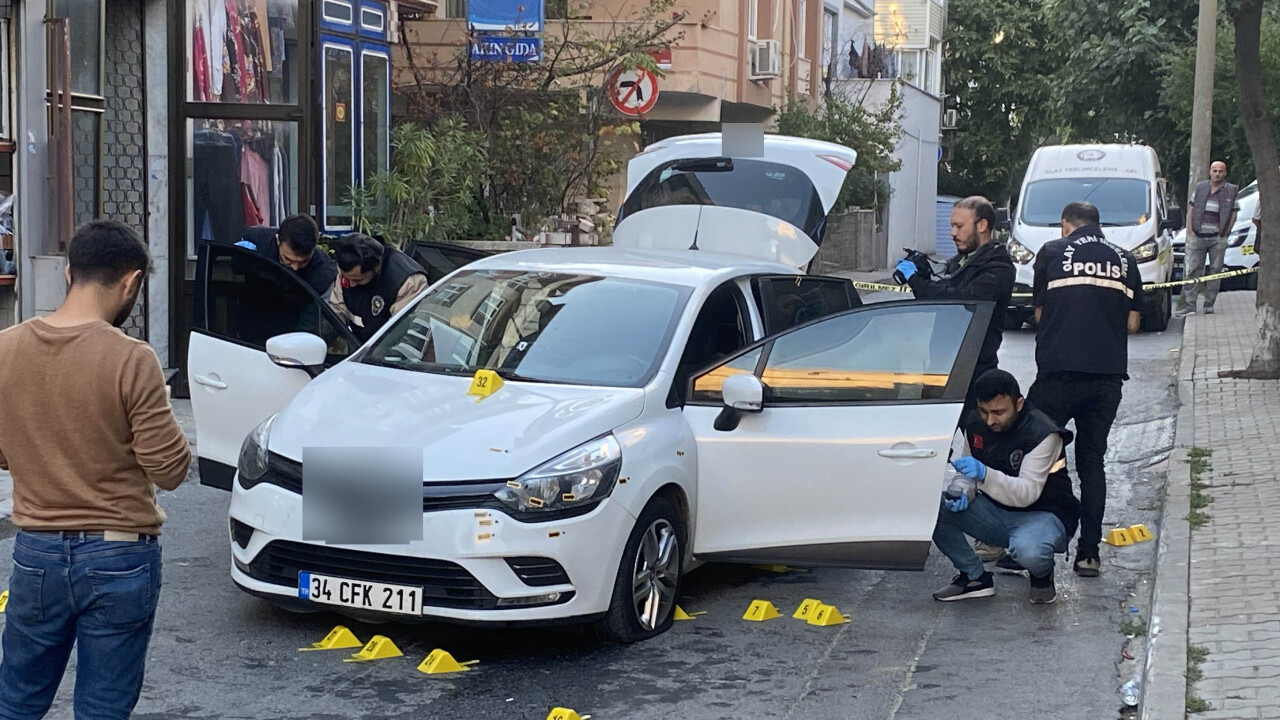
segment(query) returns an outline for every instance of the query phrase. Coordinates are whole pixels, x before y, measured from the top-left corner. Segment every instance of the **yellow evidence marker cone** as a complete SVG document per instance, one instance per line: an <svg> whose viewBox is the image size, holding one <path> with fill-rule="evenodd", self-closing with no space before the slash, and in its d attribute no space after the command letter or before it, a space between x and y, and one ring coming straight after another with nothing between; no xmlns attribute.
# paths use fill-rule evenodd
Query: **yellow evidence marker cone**
<svg viewBox="0 0 1280 720"><path fill-rule="evenodd" d="M780 613L771 602L757 599L752 602L743 619L751 621L763 621L775 618L780 617Z"/></svg>
<svg viewBox="0 0 1280 720"><path fill-rule="evenodd" d="M6 608L9 597L9 592L10 591L6 590L0 593L0 614L4 613Z"/></svg>
<svg viewBox="0 0 1280 720"><path fill-rule="evenodd" d="M691 614L684 611L681 607L677 605L672 619L677 621L688 620L692 620L699 616L707 613L707 611L699 611Z"/></svg>
<svg viewBox="0 0 1280 720"><path fill-rule="evenodd" d="M450 653L441 649L434 649L416 669L426 674L441 674L468 671L470 666L480 661L476 660L460 663L454 659Z"/></svg>
<svg viewBox="0 0 1280 720"><path fill-rule="evenodd" d="M322 650L345 649L362 647L363 643L345 626L340 625L334 627L320 642L314 643L309 647L299 648L299 651L309 651Z"/></svg>
<svg viewBox="0 0 1280 720"><path fill-rule="evenodd" d="M1128 532L1135 543L1147 541L1153 539L1153 536L1144 524L1136 524L1128 528Z"/></svg>
<svg viewBox="0 0 1280 720"><path fill-rule="evenodd" d="M393 642L385 636L375 635L359 652L344 660L345 663L360 662L403 656L403 654Z"/></svg>
<svg viewBox="0 0 1280 720"><path fill-rule="evenodd" d="M1108 544L1118 547L1132 545L1134 541L1127 528L1117 528L1110 531L1104 541Z"/></svg>
<svg viewBox="0 0 1280 720"><path fill-rule="evenodd" d="M477 396L477 402L488 397L500 389L504 384L503 379L494 371L490 369L481 369L476 372L469 388L466 394Z"/></svg>
<svg viewBox="0 0 1280 720"><path fill-rule="evenodd" d="M812 616L808 618L807 622L811 625L822 626L829 626L843 624L850 622L850 616L841 614L835 606L823 604L814 610Z"/></svg>
<svg viewBox="0 0 1280 720"><path fill-rule="evenodd" d="M590 715L580 715L575 711L571 709L561 707L553 708L546 720L589 720Z"/></svg>
<svg viewBox="0 0 1280 720"><path fill-rule="evenodd" d="M822 603L819 599L805 598L801 603L791 617L798 619L808 620Z"/></svg>

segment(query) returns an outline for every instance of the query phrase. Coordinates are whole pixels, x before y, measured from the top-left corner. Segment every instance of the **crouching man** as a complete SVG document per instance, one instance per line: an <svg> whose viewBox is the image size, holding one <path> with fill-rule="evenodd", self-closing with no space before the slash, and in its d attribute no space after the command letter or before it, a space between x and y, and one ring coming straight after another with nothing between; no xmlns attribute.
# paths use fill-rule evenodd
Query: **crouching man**
<svg viewBox="0 0 1280 720"><path fill-rule="evenodd" d="M966 535L991 546L1006 547L1012 559L1029 572L1031 603L1044 604L1055 602L1054 554L1067 552L1067 543L1077 530L1079 505L1067 471L1065 448L1073 436L1043 413L1026 404L1015 377L1004 370L991 370L980 376L973 389L978 407L960 422L951 465L971 482L969 491L944 493L933 541L959 572L951 583L932 595L938 601L952 601L995 595L993 577L968 542Z"/></svg>

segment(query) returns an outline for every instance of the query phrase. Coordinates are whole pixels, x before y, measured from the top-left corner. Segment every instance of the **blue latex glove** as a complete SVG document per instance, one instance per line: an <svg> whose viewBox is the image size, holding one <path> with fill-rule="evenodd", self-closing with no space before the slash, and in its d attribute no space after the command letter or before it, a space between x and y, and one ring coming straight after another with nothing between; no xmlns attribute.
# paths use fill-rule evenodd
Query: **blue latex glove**
<svg viewBox="0 0 1280 720"><path fill-rule="evenodd" d="M943 505L949 510L953 512L959 512L965 510L969 504L969 499L967 494L963 494L955 499L949 499L944 493L943 498Z"/></svg>
<svg viewBox="0 0 1280 720"><path fill-rule="evenodd" d="M252 250L256 250L257 246L253 242L246 240L242 240L234 244L237 246L245 248Z"/></svg>
<svg viewBox="0 0 1280 720"><path fill-rule="evenodd" d="M908 279L918 272L917 266L912 262L906 259L901 259L896 267L899 272L901 272L904 277Z"/></svg>
<svg viewBox="0 0 1280 720"><path fill-rule="evenodd" d="M983 482L985 480L987 469L984 464L972 457L963 457L954 459L951 463L954 468L963 475L979 482Z"/></svg>

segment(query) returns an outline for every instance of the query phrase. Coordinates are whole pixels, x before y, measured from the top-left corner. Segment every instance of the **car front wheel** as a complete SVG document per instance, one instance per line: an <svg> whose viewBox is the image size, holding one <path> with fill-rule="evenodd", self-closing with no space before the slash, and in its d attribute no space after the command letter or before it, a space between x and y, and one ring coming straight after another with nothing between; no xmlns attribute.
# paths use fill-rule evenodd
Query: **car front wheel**
<svg viewBox="0 0 1280 720"><path fill-rule="evenodd" d="M630 643L651 638L667 630L671 625L680 588L683 558L683 544L687 536L678 513L669 501L662 497L654 497L640 516L627 541L618 570L608 614L594 625L595 633L604 640L622 643Z"/></svg>

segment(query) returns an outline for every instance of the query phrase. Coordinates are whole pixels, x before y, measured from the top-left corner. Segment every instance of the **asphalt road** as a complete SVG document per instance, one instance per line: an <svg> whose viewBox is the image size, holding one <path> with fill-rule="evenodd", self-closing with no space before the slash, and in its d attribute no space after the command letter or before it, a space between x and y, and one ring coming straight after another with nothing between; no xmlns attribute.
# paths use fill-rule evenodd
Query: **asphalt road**
<svg viewBox="0 0 1280 720"><path fill-rule="evenodd" d="M228 579L227 495L191 481L160 500L170 517L164 535L164 586L138 718L491 718L541 720L557 705L599 718L743 718L866 719L1117 718L1121 706L1118 689L1135 668L1121 653L1142 657L1138 644L1120 631L1125 621L1146 622L1156 542L1105 550L1102 578L1079 580L1060 562L1058 572L1059 603L1048 607L1028 604L1026 577L997 575L997 597L950 604L933 602L929 593L949 580L954 571L936 549L922 573L830 570L780 572L739 566L705 566L687 577L681 606L700 615L654 640L631 646L600 646L575 629L485 630L439 625L363 625L326 613L295 616L242 593ZM1174 388L1180 321L1168 333L1139 335L1131 340L1131 374L1109 454L1109 524L1156 527L1166 460L1173 442ZM343 664L343 651L303 653L297 649L319 640L338 622L349 625L363 641L380 632L394 639L406 656L363 664ZM1007 333L1000 363L1029 385L1034 373L1032 332ZM813 628L789 615L805 597L819 598L853 617L845 625ZM434 648L448 649L458 660L481 661L467 673L439 676L420 675L415 666ZM771 600L785 615L763 623L744 622L742 615L755 598ZM49 717L70 719L74 661ZM9 577L11 539L0 539L0 577Z"/></svg>

